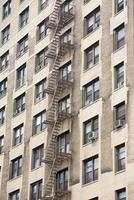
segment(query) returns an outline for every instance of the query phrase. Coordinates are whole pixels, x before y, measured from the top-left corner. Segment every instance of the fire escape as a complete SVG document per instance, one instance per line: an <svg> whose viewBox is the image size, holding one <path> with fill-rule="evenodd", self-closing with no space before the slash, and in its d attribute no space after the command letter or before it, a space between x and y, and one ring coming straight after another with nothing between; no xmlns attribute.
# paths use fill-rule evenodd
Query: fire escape
<svg viewBox="0 0 134 200"><path fill-rule="evenodd" d="M62 0L55 0L54 8L52 14L50 15L49 22L48 26L52 33L52 39L48 49L48 53L47 56L50 60L52 64L50 65L51 72L48 78L48 85L46 91L48 93L50 101L49 107L47 113L47 124L50 125L48 129L48 139L47 146L45 152L45 157L44 161L48 168L49 172L45 181L44 200L59 200L64 199L64 195L68 200L70 192L68 190L64 191L56 192L56 175L62 162L65 160L69 162L71 157L71 153L62 153L57 150L57 138L59 134L61 126L64 120L71 118L71 112L66 112L59 109L59 102L62 92L66 89L70 90L72 87L72 81L67 80L63 78L60 78L59 74L60 65L62 58L65 54L73 49L73 45L70 43L61 42L60 40L62 28L73 19L74 16L72 10L67 12L62 10Z"/></svg>

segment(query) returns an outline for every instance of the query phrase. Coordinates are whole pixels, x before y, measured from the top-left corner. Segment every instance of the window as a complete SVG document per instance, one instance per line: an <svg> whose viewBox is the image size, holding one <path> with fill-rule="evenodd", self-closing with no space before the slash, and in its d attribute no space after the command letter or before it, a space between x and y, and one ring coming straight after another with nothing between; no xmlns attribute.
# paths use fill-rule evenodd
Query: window
<svg viewBox="0 0 134 200"><path fill-rule="evenodd" d="M19 16L19 20L20 24L19 23L21 29L22 28L26 25L27 25L29 16L29 7L25 9Z"/></svg>
<svg viewBox="0 0 134 200"><path fill-rule="evenodd" d="M60 39L61 45L64 44L62 45L67 44L71 44L72 38L71 33L71 29L70 29L64 33L61 37L61 41Z"/></svg>
<svg viewBox="0 0 134 200"><path fill-rule="evenodd" d="M99 27L100 23L100 7L99 7L93 11L87 16L85 20L86 20L86 34L88 34L92 32L98 27Z"/></svg>
<svg viewBox="0 0 134 200"><path fill-rule="evenodd" d="M26 35L26 36L19 41L18 40L17 47L17 57L20 57L26 53L28 49L28 35Z"/></svg>
<svg viewBox="0 0 134 200"><path fill-rule="evenodd" d="M117 190L116 193L116 199L119 200L126 200L126 189L124 187L123 189Z"/></svg>
<svg viewBox="0 0 134 200"><path fill-rule="evenodd" d="M15 99L14 106L14 115L15 115L19 114L25 110L25 93Z"/></svg>
<svg viewBox="0 0 134 200"><path fill-rule="evenodd" d="M1 40L3 46L9 39L10 33L10 25L7 26L7 27L2 30L1 35L2 39Z"/></svg>
<svg viewBox="0 0 134 200"><path fill-rule="evenodd" d="M4 124L5 118L5 107L4 107L0 109L0 125Z"/></svg>
<svg viewBox="0 0 134 200"><path fill-rule="evenodd" d="M116 50L124 46L125 42L125 31L124 24L121 25L114 30L115 39L115 43L114 50Z"/></svg>
<svg viewBox="0 0 134 200"><path fill-rule="evenodd" d="M57 194L59 192L64 192L68 190L68 169L64 169L64 170L58 172L56 176L56 190Z"/></svg>
<svg viewBox="0 0 134 200"><path fill-rule="evenodd" d="M85 51L85 69L91 68L92 67L99 62L99 42L98 42L94 44L87 49Z"/></svg>
<svg viewBox="0 0 134 200"><path fill-rule="evenodd" d="M61 153L70 153L71 152L70 141L70 133L68 132L64 132L66 133L61 133L63 134L59 135L58 140L58 152Z"/></svg>
<svg viewBox="0 0 134 200"><path fill-rule="evenodd" d="M31 185L31 198L29 199L34 200L38 200L42 198L42 180L36 182L32 184Z"/></svg>
<svg viewBox="0 0 134 200"><path fill-rule="evenodd" d="M66 80L70 81L72 78L72 66L71 62L66 63L65 65L60 68L60 79L65 80Z"/></svg>
<svg viewBox="0 0 134 200"><path fill-rule="evenodd" d="M115 0L115 13L117 13L124 9L124 0Z"/></svg>
<svg viewBox="0 0 134 200"><path fill-rule="evenodd" d="M98 116L97 116L93 118L92 118L89 120L85 122L84 123L84 144L86 144L90 142L91 142L91 141L93 138L93 136L95 140L96 139L98 135Z"/></svg>
<svg viewBox="0 0 134 200"><path fill-rule="evenodd" d="M1 98L6 95L7 89L7 78L5 79L4 80L0 82L0 98Z"/></svg>
<svg viewBox="0 0 134 200"><path fill-rule="evenodd" d="M48 61L48 60L46 56L48 51L48 48L43 49L41 52L40 52L37 54L36 59L36 64L35 71L37 72L44 68L46 65L47 67Z"/></svg>
<svg viewBox="0 0 134 200"><path fill-rule="evenodd" d="M115 88L119 88L123 86L124 84L124 63L123 62L121 63L116 66L115 67Z"/></svg>
<svg viewBox="0 0 134 200"><path fill-rule="evenodd" d="M66 0L62 7L62 11L63 15L67 13L73 14L73 0L68 0L70 1Z"/></svg>
<svg viewBox="0 0 134 200"><path fill-rule="evenodd" d="M35 116L33 122L34 130L34 134L38 134L42 132L46 127L46 111L44 111Z"/></svg>
<svg viewBox="0 0 134 200"><path fill-rule="evenodd" d="M44 155L44 145L40 145L42 146L36 147L37 148L33 149L32 154L33 152L32 156L33 154L32 159L32 169L35 169L41 166L43 157Z"/></svg>
<svg viewBox="0 0 134 200"><path fill-rule="evenodd" d="M39 0L39 5L40 3L39 8L39 10L43 10L47 5L48 4L48 0Z"/></svg>
<svg viewBox="0 0 134 200"><path fill-rule="evenodd" d="M15 191L9 194L9 200L19 200L20 198L20 191L18 190Z"/></svg>
<svg viewBox="0 0 134 200"><path fill-rule="evenodd" d="M37 83L35 87L36 87L35 89L36 97L35 95L36 102L38 102L43 99L44 99L46 95L45 91L46 87L46 79L43 80L38 83Z"/></svg>
<svg viewBox="0 0 134 200"><path fill-rule="evenodd" d="M0 136L0 153L1 155L4 151L4 136Z"/></svg>
<svg viewBox="0 0 134 200"><path fill-rule="evenodd" d="M38 25L38 40L40 40L44 38L48 33L48 18L46 19Z"/></svg>
<svg viewBox="0 0 134 200"><path fill-rule="evenodd" d="M116 147L116 171L120 171L124 169L125 169L125 144L122 144Z"/></svg>
<svg viewBox="0 0 134 200"><path fill-rule="evenodd" d="M84 184L86 184L96 180L98 180L98 156L94 157L93 157L84 161Z"/></svg>
<svg viewBox="0 0 134 200"><path fill-rule="evenodd" d="M12 160L11 163L11 179L15 178L21 175L22 173L22 156L18 157L17 158Z"/></svg>
<svg viewBox="0 0 134 200"><path fill-rule="evenodd" d="M3 6L3 19L5 19L9 14L10 16L11 10L11 0L8 0Z"/></svg>
<svg viewBox="0 0 134 200"><path fill-rule="evenodd" d="M100 93L99 95L100 91L99 80L97 79L95 80L94 80L86 85L85 87L84 85L84 105L87 105L99 99Z"/></svg>
<svg viewBox="0 0 134 200"><path fill-rule="evenodd" d="M2 71L6 68L8 67L9 63L9 51L7 51L7 52L3 54L0 58L0 71Z"/></svg>
<svg viewBox="0 0 134 200"><path fill-rule="evenodd" d="M66 96L66 97L59 101L59 112L63 112L70 113L71 111L71 101L69 96Z"/></svg>
<svg viewBox="0 0 134 200"><path fill-rule="evenodd" d="M24 64L19 68L17 69L16 80L16 88L19 88L23 86L26 82L26 64Z"/></svg>
<svg viewBox="0 0 134 200"><path fill-rule="evenodd" d="M22 124L18 126L19 127L14 128L13 135L13 146L16 146L22 143L22 139L24 134L24 125Z"/></svg>
<svg viewBox="0 0 134 200"><path fill-rule="evenodd" d="M115 128L121 128L126 122L126 118L125 114L126 116L125 111L125 102L123 102L115 106Z"/></svg>

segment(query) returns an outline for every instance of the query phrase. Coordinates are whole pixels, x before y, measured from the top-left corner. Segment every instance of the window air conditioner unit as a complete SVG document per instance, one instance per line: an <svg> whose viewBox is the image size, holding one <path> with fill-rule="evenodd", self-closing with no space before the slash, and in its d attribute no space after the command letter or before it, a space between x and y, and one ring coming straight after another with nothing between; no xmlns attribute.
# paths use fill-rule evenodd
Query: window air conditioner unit
<svg viewBox="0 0 134 200"><path fill-rule="evenodd" d="M124 124L124 120L120 119L116 121L116 128L121 128Z"/></svg>
<svg viewBox="0 0 134 200"><path fill-rule="evenodd" d="M94 131L92 131L90 135L89 133L89 141L91 142L95 142L93 141L97 140L98 136L98 133Z"/></svg>

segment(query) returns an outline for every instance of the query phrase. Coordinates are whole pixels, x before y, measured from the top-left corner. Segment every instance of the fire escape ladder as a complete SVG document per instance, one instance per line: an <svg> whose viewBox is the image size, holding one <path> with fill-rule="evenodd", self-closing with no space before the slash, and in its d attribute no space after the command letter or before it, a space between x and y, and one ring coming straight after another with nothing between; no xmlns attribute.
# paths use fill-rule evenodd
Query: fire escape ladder
<svg viewBox="0 0 134 200"><path fill-rule="evenodd" d="M57 195L55 191L56 181L56 175L60 167L63 160L70 160L71 156L71 153L61 153L57 147L57 139L60 132L61 126L64 120L69 118L71 117L71 113L65 112L61 112L59 109L59 101L62 93L64 89L68 89L72 86L72 82L67 80L61 79L60 78L59 72L61 60L67 51L73 48L73 44L61 43L60 39L61 35L61 31L65 24L69 22L73 17L74 16L72 13L66 12L62 12L61 6L62 4L62 0L55 0L54 3L54 8L52 13L49 19L48 28L50 28L53 32L53 38L48 48L48 52L47 57L53 62L50 75L48 78L48 83L46 91L51 97L51 103L48 109L47 114L47 123L51 125L49 130L47 146L46 146L44 162L48 165L49 172L48 177L45 183L44 197L42 198L45 200L61 200L64 194L64 191Z"/></svg>

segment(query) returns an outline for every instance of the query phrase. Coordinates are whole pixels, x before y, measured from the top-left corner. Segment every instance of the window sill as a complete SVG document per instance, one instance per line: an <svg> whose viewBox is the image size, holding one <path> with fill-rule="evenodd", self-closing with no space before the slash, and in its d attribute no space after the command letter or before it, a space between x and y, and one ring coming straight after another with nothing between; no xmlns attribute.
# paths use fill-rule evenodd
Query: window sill
<svg viewBox="0 0 134 200"><path fill-rule="evenodd" d="M32 137L34 137L41 134L42 133L46 131L47 127L38 133L36 133L32 134Z"/></svg>
<svg viewBox="0 0 134 200"><path fill-rule="evenodd" d="M12 145L12 149L14 149L23 144L22 142L13 146Z"/></svg>
<svg viewBox="0 0 134 200"><path fill-rule="evenodd" d="M123 173L127 170L124 169L116 172L115 171L115 175L117 175L121 173Z"/></svg>
<svg viewBox="0 0 134 200"><path fill-rule="evenodd" d="M4 67L0 70L0 73L8 71L7 70L9 65L8 65Z"/></svg>
<svg viewBox="0 0 134 200"><path fill-rule="evenodd" d="M0 156L4 155L4 151L0 153Z"/></svg>
<svg viewBox="0 0 134 200"><path fill-rule="evenodd" d="M84 184L81 186L83 187L90 186L88 185L94 184L98 182L98 180L94 180L94 181Z"/></svg>
<svg viewBox="0 0 134 200"><path fill-rule="evenodd" d="M125 47L125 43L123 46L113 51L113 54L117 53L119 51Z"/></svg>
<svg viewBox="0 0 134 200"><path fill-rule="evenodd" d="M85 68L84 66L83 72L85 73L93 68L99 64L99 62L95 64L94 63L91 67Z"/></svg>
<svg viewBox="0 0 134 200"><path fill-rule="evenodd" d="M25 25L21 26L19 26L18 31L19 32L29 24L29 23L28 21Z"/></svg>
<svg viewBox="0 0 134 200"><path fill-rule="evenodd" d="M119 128L114 128L113 131L116 132L126 127L126 121L125 124Z"/></svg>
<svg viewBox="0 0 134 200"><path fill-rule="evenodd" d="M118 12L114 12L113 17L115 17L119 15L120 13L124 11L124 8Z"/></svg>
<svg viewBox="0 0 134 200"><path fill-rule="evenodd" d="M14 178L10 178L9 181L10 182L18 179L22 177L22 174Z"/></svg>
<svg viewBox="0 0 134 200"><path fill-rule="evenodd" d="M26 109L24 109L24 110L16 114L14 112L13 116L14 118L20 115L25 112Z"/></svg>
<svg viewBox="0 0 134 200"><path fill-rule="evenodd" d="M28 53L28 49L29 50L28 48L25 52L22 52L24 53L20 55L16 55L16 60L20 59L22 57L27 53Z"/></svg>
<svg viewBox="0 0 134 200"><path fill-rule="evenodd" d="M45 65L41 68L38 70L37 71L35 67L35 74L39 74L37 73L39 72L48 66L48 65L49 64Z"/></svg>
<svg viewBox="0 0 134 200"><path fill-rule="evenodd" d="M124 85L121 86L114 89L114 92L116 92L124 87Z"/></svg>
<svg viewBox="0 0 134 200"><path fill-rule="evenodd" d="M43 164L35 168L33 168L32 167L31 172L33 172L43 167Z"/></svg>
<svg viewBox="0 0 134 200"><path fill-rule="evenodd" d="M7 94L7 92L5 93L4 94L0 96L0 99L4 98Z"/></svg>
<svg viewBox="0 0 134 200"><path fill-rule="evenodd" d="M20 86L16 87L15 91L17 91L26 85L26 83L25 83Z"/></svg>
<svg viewBox="0 0 134 200"><path fill-rule="evenodd" d="M100 28L100 24L99 26L93 29L94 30L89 33L85 33L87 34L83 37L83 41L84 40L94 33L95 32Z"/></svg>
<svg viewBox="0 0 134 200"><path fill-rule="evenodd" d="M46 94L45 97L44 97L37 101L35 97L35 104L34 102L35 105L39 103L44 100L46 100Z"/></svg>
<svg viewBox="0 0 134 200"><path fill-rule="evenodd" d="M82 109L86 109L87 107L91 106L96 103L100 100L100 98L98 99L97 100L92 102L88 104L83 106Z"/></svg>
<svg viewBox="0 0 134 200"><path fill-rule="evenodd" d="M45 35L40 39L37 39L36 44L38 44L48 36L48 35L49 34Z"/></svg>
<svg viewBox="0 0 134 200"><path fill-rule="evenodd" d="M91 144L95 144L97 142L98 138L96 140L92 142L88 142L88 143L82 145L83 148ZM98 133L98 135L99 135L99 134Z"/></svg>

